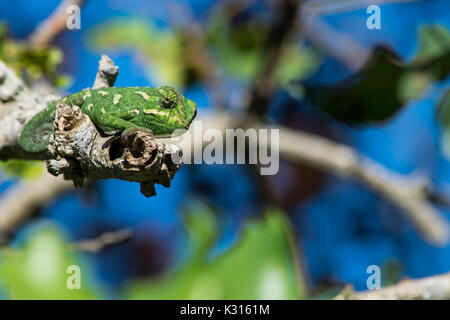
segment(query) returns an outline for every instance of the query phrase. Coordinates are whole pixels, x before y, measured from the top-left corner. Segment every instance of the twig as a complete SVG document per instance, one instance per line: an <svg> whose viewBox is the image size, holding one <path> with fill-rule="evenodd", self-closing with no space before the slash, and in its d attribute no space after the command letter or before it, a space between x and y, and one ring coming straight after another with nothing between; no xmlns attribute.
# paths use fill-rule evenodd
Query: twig
<svg viewBox="0 0 450 320"><path fill-rule="evenodd" d="M87 0L64 0L45 20L41 22L29 37L29 44L33 46L43 46L48 44L52 42L56 37L62 33L67 30L66 25L66 21L68 17L67 8L72 5L75 5L81 8L86 1Z"/></svg>
<svg viewBox="0 0 450 320"><path fill-rule="evenodd" d="M111 246L123 243L131 239L133 235L132 229L122 229L117 231L109 232L104 233L98 237L93 239L83 240L70 244L69 246L71 250L81 251L93 253L97 253L106 248Z"/></svg>
<svg viewBox="0 0 450 320"><path fill-rule="evenodd" d="M323 21L320 16L342 12L357 10L368 7L370 5L382 5L392 3L401 3L421 1L424 0L372 0L368 1L352 0L328 0L317 2L310 1L306 2L299 18L301 22L303 33L308 40L318 48L332 57L336 59L355 72L360 69L370 56L370 50L362 46L349 35L336 30Z"/></svg>
<svg viewBox="0 0 450 320"><path fill-rule="evenodd" d="M103 54L99 62L99 66L98 70L93 87L91 88L96 89L110 87L114 85L116 79L119 72L119 69L109 57Z"/></svg>
<svg viewBox="0 0 450 320"><path fill-rule="evenodd" d="M446 300L450 299L450 273L418 279L410 279L404 280L399 283L398 284L375 290L356 292L350 287L345 288L339 295L334 298L336 300L426 300L430 299L435 300Z"/></svg>
<svg viewBox="0 0 450 320"><path fill-rule="evenodd" d="M301 13L302 29L303 33L307 39L311 41L314 46L342 63L347 67L354 71L356 71L360 69L370 56L370 50L362 46L353 39L350 35L344 34L334 29L317 17L312 14L305 8Z"/></svg>

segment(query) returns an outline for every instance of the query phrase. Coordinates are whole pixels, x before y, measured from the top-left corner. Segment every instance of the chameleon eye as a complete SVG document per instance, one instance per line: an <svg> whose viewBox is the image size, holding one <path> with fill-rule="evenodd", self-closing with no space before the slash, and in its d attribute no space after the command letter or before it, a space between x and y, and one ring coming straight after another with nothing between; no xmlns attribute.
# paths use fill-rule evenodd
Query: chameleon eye
<svg viewBox="0 0 450 320"><path fill-rule="evenodd" d="M161 89L159 89L159 93L160 97L159 100L159 104L161 108L168 109L176 107L178 99L178 94L176 90L172 88L168 87L161 87Z"/></svg>

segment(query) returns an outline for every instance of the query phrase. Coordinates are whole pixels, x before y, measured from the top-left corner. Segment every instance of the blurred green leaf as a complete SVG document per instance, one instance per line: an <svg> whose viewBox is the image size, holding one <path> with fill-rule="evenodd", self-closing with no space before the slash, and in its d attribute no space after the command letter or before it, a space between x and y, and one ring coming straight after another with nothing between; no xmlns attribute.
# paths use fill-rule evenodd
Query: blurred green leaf
<svg viewBox="0 0 450 320"><path fill-rule="evenodd" d="M285 46L282 51L281 59L280 64L275 73L276 81L282 85L286 85L290 82L294 80L298 80L310 74L311 71L315 69L318 64L318 59L316 55L310 50L295 44L289 46Z"/></svg>
<svg viewBox="0 0 450 320"><path fill-rule="evenodd" d="M299 88L297 82L311 75L315 71L319 64L319 58L312 50L298 44L294 44L289 46L285 46L282 51L280 62L275 72L275 80L278 84L281 87L288 91L291 96L295 98L300 98L303 93L303 88Z"/></svg>
<svg viewBox="0 0 450 320"><path fill-rule="evenodd" d="M58 68L63 59L62 51L58 48L52 46L34 47L30 46L27 42L18 40L8 37L8 28L6 24L0 22L0 60L2 60L9 66L14 69L16 73L28 83L35 81L45 76L56 86L64 86L69 84L70 79L67 75L59 75Z"/></svg>
<svg viewBox="0 0 450 320"><path fill-rule="evenodd" d="M84 268L81 268L81 289L68 289L67 282L72 273L67 271L69 266L81 266L75 257L70 254L62 236L55 227L45 226L33 231L29 234L23 247L19 250L4 249L0 251L0 287L5 287L11 298L16 299L94 299L99 297L86 283L87 275Z"/></svg>
<svg viewBox="0 0 450 320"><path fill-rule="evenodd" d="M405 72L399 80L399 87L398 92L399 98L401 103L405 103L411 100L417 99L421 97L429 86L432 80L433 80L428 72Z"/></svg>
<svg viewBox="0 0 450 320"><path fill-rule="evenodd" d="M414 59L408 64L399 62L395 54L389 49L385 47L380 47L376 49L371 57L360 71L349 79L334 85L304 85L306 98L310 100L313 105L317 106L336 119L352 124L364 124L372 122L380 122L388 119L400 109L410 100L420 98L432 82L445 79L450 71L450 35L446 26L436 25L429 26L422 26L419 30L419 49Z"/></svg>
<svg viewBox="0 0 450 320"><path fill-rule="evenodd" d="M253 81L259 74L264 57L265 43L265 39L268 34L268 26L266 22L257 15L247 20L236 23L230 22L219 14L214 14L207 25L209 37L208 38L220 66L231 76L247 81ZM316 54L312 50L292 41L283 46L279 63L275 72L275 80L279 86L289 89L291 80L300 80L309 75L318 65L318 59Z"/></svg>
<svg viewBox="0 0 450 320"><path fill-rule="evenodd" d="M420 28L418 33L419 35L419 49L411 63L414 64L419 64L428 62L441 57L445 56L449 54L450 48L450 34L447 27L443 25L437 24L430 25L425 25Z"/></svg>
<svg viewBox="0 0 450 320"><path fill-rule="evenodd" d="M16 159L11 159L4 162L0 162L0 168L3 172L7 174L15 177L19 177L27 179L32 179L38 177L42 173L44 168L41 161L22 160Z"/></svg>
<svg viewBox="0 0 450 320"><path fill-rule="evenodd" d="M395 258L390 258L385 261L384 261L382 267L381 265L381 270L383 270L382 277L382 287L391 286L389 285L394 285L400 282L404 276L404 270L402 263L399 259Z"/></svg>
<svg viewBox="0 0 450 320"><path fill-rule="evenodd" d="M188 245L195 247L188 250L192 253L184 262L175 269L163 276L144 281L140 280L131 284L126 292L126 297L132 299L299 299L304 297L304 288L292 232L288 222L282 213L276 210L270 210L259 220L249 221L243 231L238 241L229 251L214 259L208 258L208 253L212 248L215 238L218 233L218 226L213 214L204 208L196 213L189 213L186 218L186 222L188 230Z"/></svg>
<svg viewBox="0 0 450 320"><path fill-rule="evenodd" d="M412 61L408 66L408 71L406 71L399 86L400 99L404 102L421 97L432 82L444 80L448 75L450 71L450 33L446 26L437 24L432 25L424 25L419 30L419 48L417 53Z"/></svg>
<svg viewBox="0 0 450 320"><path fill-rule="evenodd" d="M370 121L381 121L387 119L400 108L401 102L396 92L397 85L405 69L396 61L395 56L390 50L384 47L378 47L372 56L360 72L349 79L336 85L325 86L319 85L304 85L306 92L305 96L314 105L319 107L324 111L336 119L349 123L363 124Z"/></svg>
<svg viewBox="0 0 450 320"><path fill-rule="evenodd" d="M137 53L147 68L147 73L149 77L156 76L157 81L168 85L181 86L185 84L185 67L183 63L182 41L177 34L168 30L158 28L149 21L135 18L124 18L109 21L96 27L88 33L87 41L90 46L96 50L106 51L116 50Z"/></svg>
<svg viewBox="0 0 450 320"><path fill-rule="evenodd" d="M253 79L256 75L260 67L262 61L264 40L268 33L267 24L262 20L255 17L244 22L234 23L228 20L219 12L211 16L206 26L208 37L208 42L211 46L219 65L230 75L248 81Z"/></svg>
<svg viewBox="0 0 450 320"><path fill-rule="evenodd" d="M443 124L443 131L441 134L441 147L443 152L447 159L450 159L450 90L447 90L443 95L437 105L437 113L439 121Z"/></svg>

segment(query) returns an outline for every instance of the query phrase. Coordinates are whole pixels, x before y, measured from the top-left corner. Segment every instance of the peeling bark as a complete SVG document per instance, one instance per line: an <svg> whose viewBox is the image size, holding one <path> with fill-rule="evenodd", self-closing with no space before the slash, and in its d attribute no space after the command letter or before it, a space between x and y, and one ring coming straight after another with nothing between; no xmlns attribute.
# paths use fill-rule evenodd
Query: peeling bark
<svg viewBox="0 0 450 320"><path fill-rule="evenodd" d="M172 153L180 153L181 149L174 145L167 145L158 142L146 132L140 131L135 131L125 139L120 136L102 136L88 116L83 113L78 106L73 107L59 103L57 107L54 131L49 148L53 158L47 161L47 170L54 175L64 174L65 178L73 180L77 187L81 187L85 178L94 180L114 178L141 183L141 192L146 196L155 196L154 183L170 187L170 181L180 166L172 163L171 158Z"/></svg>

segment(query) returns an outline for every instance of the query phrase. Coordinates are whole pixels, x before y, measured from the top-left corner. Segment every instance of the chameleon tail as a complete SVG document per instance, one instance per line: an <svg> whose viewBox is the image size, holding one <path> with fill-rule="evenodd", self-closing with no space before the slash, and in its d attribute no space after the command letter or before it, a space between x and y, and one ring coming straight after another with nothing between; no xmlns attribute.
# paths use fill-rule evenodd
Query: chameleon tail
<svg viewBox="0 0 450 320"><path fill-rule="evenodd" d="M19 144L24 150L28 152L35 153L46 152L50 137L53 132L53 125L57 103L55 102L37 114L27 123L22 131L21 135L19 139Z"/></svg>

